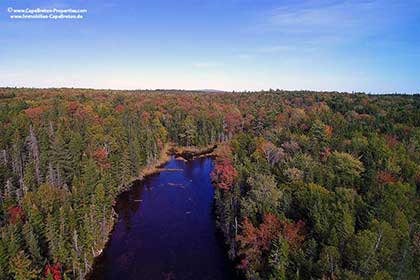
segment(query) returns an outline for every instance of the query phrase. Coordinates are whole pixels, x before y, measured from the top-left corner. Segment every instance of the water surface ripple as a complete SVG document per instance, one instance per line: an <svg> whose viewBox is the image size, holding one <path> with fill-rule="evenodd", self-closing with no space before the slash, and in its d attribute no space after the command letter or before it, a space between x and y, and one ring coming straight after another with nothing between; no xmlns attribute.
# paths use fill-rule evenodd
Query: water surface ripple
<svg viewBox="0 0 420 280"><path fill-rule="evenodd" d="M109 242L102 255L96 259L90 279L161 279L166 280L195 279L235 279L233 269L226 257L221 238L216 232L213 210L213 198L214 192L210 178L210 173L213 168L212 158L204 158L196 159L186 162L172 158L164 167L170 170L147 177L144 182L135 182L131 190L120 195L116 205L116 210L119 216Z"/></svg>

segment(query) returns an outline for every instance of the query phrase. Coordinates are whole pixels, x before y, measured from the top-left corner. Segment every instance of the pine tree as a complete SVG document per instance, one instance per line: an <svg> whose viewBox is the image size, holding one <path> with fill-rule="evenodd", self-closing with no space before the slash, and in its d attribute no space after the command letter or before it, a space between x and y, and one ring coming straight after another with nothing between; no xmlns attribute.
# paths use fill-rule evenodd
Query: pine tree
<svg viewBox="0 0 420 280"><path fill-rule="evenodd" d="M55 217L49 213L48 213L46 221L46 237L48 242L49 254L52 258L55 261L59 261L60 256L59 247L60 246L58 238L59 232L56 225L57 221Z"/></svg>
<svg viewBox="0 0 420 280"><path fill-rule="evenodd" d="M312 148L315 154L319 154L320 151L327 146L328 142L327 128L323 122L319 120L316 120L313 124L310 130L310 134L312 142Z"/></svg>
<svg viewBox="0 0 420 280"><path fill-rule="evenodd" d="M7 246L6 246L4 238L2 237L0 240L0 279L8 279L9 269L9 255L7 251ZM4 235L4 233L0 233L3 235Z"/></svg>
<svg viewBox="0 0 420 280"><path fill-rule="evenodd" d="M89 200L91 194L94 193L95 188L100 178L100 173L99 175L98 169L93 159L89 158L88 160L84 162L83 166L82 175L82 180L85 187L84 193L87 200Z"/></svg>
<svg viewBox="0 0 420 280"><path fill-rule="evenodd" d="M25 166L24 177L23 176L24 187L24 194L25 194L29 191L31 191L35 190L37 184L37 180L35 174L35 170L34 163L30 163Z"/></svg>
<svg viewBox="0 0 420 280"><path fill-rule="evenodd" d="M69 256L70 254L68 246L69 244L69 233L67 221L68 221L67 212L68 206L67 204L59 208L59 229L57 237L58 249L58 256L56 262L58 261L66 265L70 263L69 260Z"/></svg>
<svg viewBox="0 0 420 280"><path fill-rule="evenodd" d="M38 239L35 233L31 224L27 222L24 226L23 229L23 233L25 241L26 241L27 247L31 256L31 257L35 263L36 264L41 264L42 260L41 251L39 245Z"/></svg>
<svg viewBox="0 0 420 280"><path fill-rule="evenodd" d="M53 143L52 141L51 154L50 165L49 170L49 174L50 184L57 186L62 186L69 185L73 176L73 163L72 156L67 147L67 145L62 134L60 130L56 134Z"/></svg>
<svg viewBox="0 0 420 280"><path fill-rule="evenodd" d="M23 240L20 229L20 225L18 224L11 224L6 228L7 232L6 240L7 250L9 256L15 256L17 255L19 251L23 249Z"/></svg>
<svg viewBox="0 0 420 280"><path fill-rule="evenodd" d="M68 148L70 155L71 160L70 162L72 166L71 167L71 171L74 171L74 176L80 177L81 176L82 168L82 158L83 152L85 147L84 146L83 139L79 132L72 132L70 136L70 140L68 144Z"/></svg>

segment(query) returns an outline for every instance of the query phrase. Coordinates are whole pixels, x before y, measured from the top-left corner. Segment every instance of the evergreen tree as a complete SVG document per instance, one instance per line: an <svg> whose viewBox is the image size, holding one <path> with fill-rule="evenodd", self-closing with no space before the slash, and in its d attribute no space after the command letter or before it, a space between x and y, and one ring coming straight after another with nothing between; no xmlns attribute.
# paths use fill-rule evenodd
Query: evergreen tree
<svg viewBox="0 0 420 280"><path fill-rule="evenodd" d="M32 259L35 264L41 264L42 262L41 250L39 246L38 238L35 233L30 223L25 223L24 227L23 228L23 233L26 243L29 252Z"/></svg>
<svg viewBox="0 0 420 280"><path fill-rule="evenodd" d="M34 268L32 263L30 259L25 255L24 251L19 251L17 255L11 258L10 263L10 269L11 273L16 280L24 280L37 279L39 274L39 271Z"/></svg>

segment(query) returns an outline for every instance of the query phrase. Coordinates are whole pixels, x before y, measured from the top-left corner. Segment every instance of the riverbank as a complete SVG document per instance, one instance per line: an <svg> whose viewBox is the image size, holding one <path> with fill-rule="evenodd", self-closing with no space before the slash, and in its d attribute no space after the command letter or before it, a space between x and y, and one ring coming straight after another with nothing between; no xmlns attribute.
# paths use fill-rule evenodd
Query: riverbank
<svg viewBox="0 0 420 280"><path fill-rule="evenodd" d="M201 279L204 274L210 279L233 280L235 275L235 270L225 253L223 241L218 234L213 212L214 189L210 179L214 159L197 157L186 162L178 160L172 155L168 163L162 167L165 171L145 178L142 182L138 181L134 183L130 190L120 195L115 210L119 216L115 221L115 227L101 256L95 260L90 279L167 279L169 274L171 279L183 279L190 280ZM176 170L181 172L170 172Z"/></svg>
<svg viewBox="0 0 420 280"><path fill-rule="evenodd" d="M191 160L198 157L206 156L215 156L215 150L217 149L217 145L212 145L205 147L201 148L197 147L189 147L177 146L173 143L169 143L164 146L161 152L160 157L151 163L142 170L137 178L134 178L131 183L138 180L142 180L146 177L166 170L161 167L166 164L171 159L171 155L174 155L177 160L182 160L186 161Z"/></svg>
<svg viewBox="0 0 420 280"><path fill-rule="evenodd" d="M178 146L174 143L166 143L161 152L159 158L158 158L150 163L142 169L137 177L132 177L129 182L120 187L119 193L129 190L134 181L142 181L146 177L166 170L162 168L171 158L172 154L178 160L188 161L198 157L213 157L217 156L216 150L219 145L210 145L202 148L198 147L190 146L189 147L183 146Z"/></svg>
<svg viewBox="0 0 420 280"><path fill-rule="evenodd" d="M131 178L129 182L120 187L118 196L125 192L129 191L135 182L143 181L149 176L168 170L162 167L165 165L171 160L171 156L175 156L175 159L178 160L188 161L199 157L216 156L215 150L217 149L217 145L212 145L205 147L201 148L197 147L180 147L172 143L166 143L161 152L159 158L151 162L140 171L138 176ZM101 249L95 251L94 256L94 261L102 254L104 249L107 245L114 230L117 219L118 221L118 216L115 212L112 222L112 226L110 226L106 233L107 239ZM89 270L86 275L85 279L91 279L90 275L91 271ZM117 201L117 198L112 205L114 208Z"/></svg>

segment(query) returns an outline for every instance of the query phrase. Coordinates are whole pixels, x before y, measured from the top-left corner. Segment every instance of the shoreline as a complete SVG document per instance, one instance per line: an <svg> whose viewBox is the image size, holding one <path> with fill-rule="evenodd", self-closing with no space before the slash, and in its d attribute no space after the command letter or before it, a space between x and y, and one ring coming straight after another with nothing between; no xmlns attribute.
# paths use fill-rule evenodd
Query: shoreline
<svg viewBox="0 0 420 280"><path fill-rule="evenodd" d="M214 157L218 155L215 152L217 145L210 145L206 147L202 148L196 147L181 147L177 146L173 143L166 143L161 152L159 158L155 160L148 165L139 172L139 176L131 178L129 183L123 185L123 186L119 191L116 198L112 204L113 210L118 200L118 197L123 193L129 191L135 182L142 181L147 177L167 170L161 167L170 161L172 156L175 156L175 160L182 160L187 161L192 160L196 158L207 157ZM115 222L119 215L114 211L115 214L112 220L112 226L107 233L107 238L102 248L96 251L94 257L93 261L88 270L85 274L84 279L91 279L89 276L91 273L96 260L98 258L102 255L109 242L115 226ZM187 154L195 154L190 158L186 159L183 155Z"/></svg>
<svg viewBox="0 0 420 280"><path fill-rule="evenodd" d="M129 182L123 185L119 192L117 196L122 193L130 189L132 184L137 181L142 181L146 177L166 170L161 167L169 162L172 156L174 156L176 160L181 160L186 161L201 157L217 157L217 153L215 152L219 146L217 144L209 145L203 148L192 146L178 146L174 143L166 143L161 152L159 158L154 160L143 168L139 173L138 177L132 177Z"/></svg>

